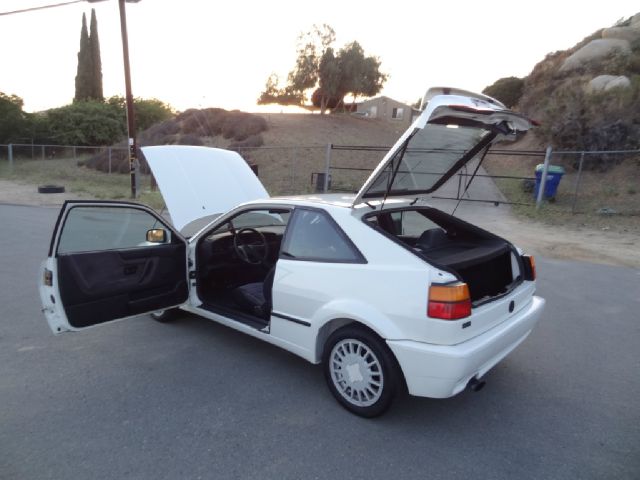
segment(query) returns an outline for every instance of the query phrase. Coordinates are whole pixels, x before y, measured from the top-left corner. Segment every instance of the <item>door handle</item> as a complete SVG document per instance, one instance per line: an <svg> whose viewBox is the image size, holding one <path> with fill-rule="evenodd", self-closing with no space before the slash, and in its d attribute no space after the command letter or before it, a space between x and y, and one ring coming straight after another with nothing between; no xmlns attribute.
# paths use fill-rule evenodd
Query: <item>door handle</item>
<svg viewBox="0 0 640 480"><path fill-rule="evenodd" d="M133 265L129 265L131 266L125 266L123 270L124 274L127 275L131 275L135 274L137 270L137 266Z"/></svg>

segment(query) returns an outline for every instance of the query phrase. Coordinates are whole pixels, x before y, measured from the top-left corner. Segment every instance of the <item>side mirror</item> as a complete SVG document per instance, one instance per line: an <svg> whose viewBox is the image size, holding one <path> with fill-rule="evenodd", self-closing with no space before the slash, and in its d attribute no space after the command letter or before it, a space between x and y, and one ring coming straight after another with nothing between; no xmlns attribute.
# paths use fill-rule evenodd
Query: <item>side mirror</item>
<svg viewBox="0 0 640 480"><path fill-rule="evenodd" d="M146 234L146 241L152 243L166 243L167 239L167 232L163 229L149 229Z"/></svg>

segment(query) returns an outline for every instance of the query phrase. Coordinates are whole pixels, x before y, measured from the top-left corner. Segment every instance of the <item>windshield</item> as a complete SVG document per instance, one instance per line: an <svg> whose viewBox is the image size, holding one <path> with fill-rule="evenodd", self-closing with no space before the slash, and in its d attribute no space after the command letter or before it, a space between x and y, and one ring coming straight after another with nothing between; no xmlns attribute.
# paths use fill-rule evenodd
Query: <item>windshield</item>
<svg viewBox="0 0 640 480"><path fill-rule="evenodd" d="M427 124L423 129L417 130L409 139L405 148L401 148L396 152L394 157L367 190L363 197L382 197L389 190L389 195L402 195L429 192L447 179L447 173L466 155L479 153L474 152L474 148L491 133L490 130L456 125ZM394 177L393 172L397 167L397 172Z"/></svg>

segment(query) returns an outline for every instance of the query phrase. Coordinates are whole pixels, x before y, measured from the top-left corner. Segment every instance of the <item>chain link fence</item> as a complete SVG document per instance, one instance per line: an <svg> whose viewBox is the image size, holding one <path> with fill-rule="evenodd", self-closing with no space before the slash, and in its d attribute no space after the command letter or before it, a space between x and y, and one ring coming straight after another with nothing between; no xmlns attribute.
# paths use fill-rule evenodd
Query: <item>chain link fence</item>
<svg viewBox="0 0 640 480"><path fill-rule="evenodd" d="M389 146L328 145L240 147L236 150L247 160L272 196L332 192L355 193L388 151ZM550 150L547 164L563 166L564 173L553 196L544 199L544 207L565 212L640 215L640 150L588 152ZM111 155L120 157L127 152L125 147L93 147L46 145L14 144L0 146L0 177L23 178L32 181L45 182L48 174L54 182L72 181L80 177L91 178L87 193L94 194L91 189L98 189L100 184L114 184L127 190L130 184L130 175L117 172L111 165ZM434 193L434 197L454 200L514 204L532 207L536 205L536 185L540 186L543 172L536 172L536 165L545 163L545 151L508 150L498 146L489 151L483 163L486 168L476 169L478 158L454 176L442 190ZM98 154L102 157L102 173L85 167L86 162ZM140 174L140 187L142 191L152 189L152 176ZM98 198L109 198L106 192ZM473 180L471 189L466 187ZM429 172L437 175L444 172Z"/></svg>

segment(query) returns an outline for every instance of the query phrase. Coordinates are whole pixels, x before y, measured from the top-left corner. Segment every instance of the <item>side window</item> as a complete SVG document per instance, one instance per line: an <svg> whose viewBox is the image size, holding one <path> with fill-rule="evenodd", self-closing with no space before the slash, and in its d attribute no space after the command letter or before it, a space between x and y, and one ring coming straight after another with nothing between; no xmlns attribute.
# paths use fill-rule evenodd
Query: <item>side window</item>
<svg viewBox="0 0 640 480"><path fill-rule="evenodd" d="M130 207L111 207L78 206L70 208L64 223L57 250L58 254L104 250L127 249L138 247L167 244L172 242L172 232L154 216L146 211ZM164 241L159 243L150 243L146 241L147 232L152 229L163 229L166 235Z"/></svg>
<svg viewBox="0 0 640 480"><path fill-rule="evenodd" d="M230 232L236 232L245 228L263 229L266 231L271 231L282 236L289 219L290 211L286 209L263 209L259 210L253 210L245 211L224 222L205 236L211 239Z"/></svg>
<svg viewBox="0 0 640 480"><path fill-rule="evenodd" d="M407 210L409 211L391 212L391 218L396 228L396 234L412 237L419 237L424 231L435 228L439 228L437 224L417 211Z"/></svg>
<svg viewBox="0 0 640 480"><path fill-rule="evenodd" d="M282 249L282 255L286 258L300 260L346 263L364 263L365 259L332 218L325 211L299 208L294 211L293 216L287 231Z"/></svg>

